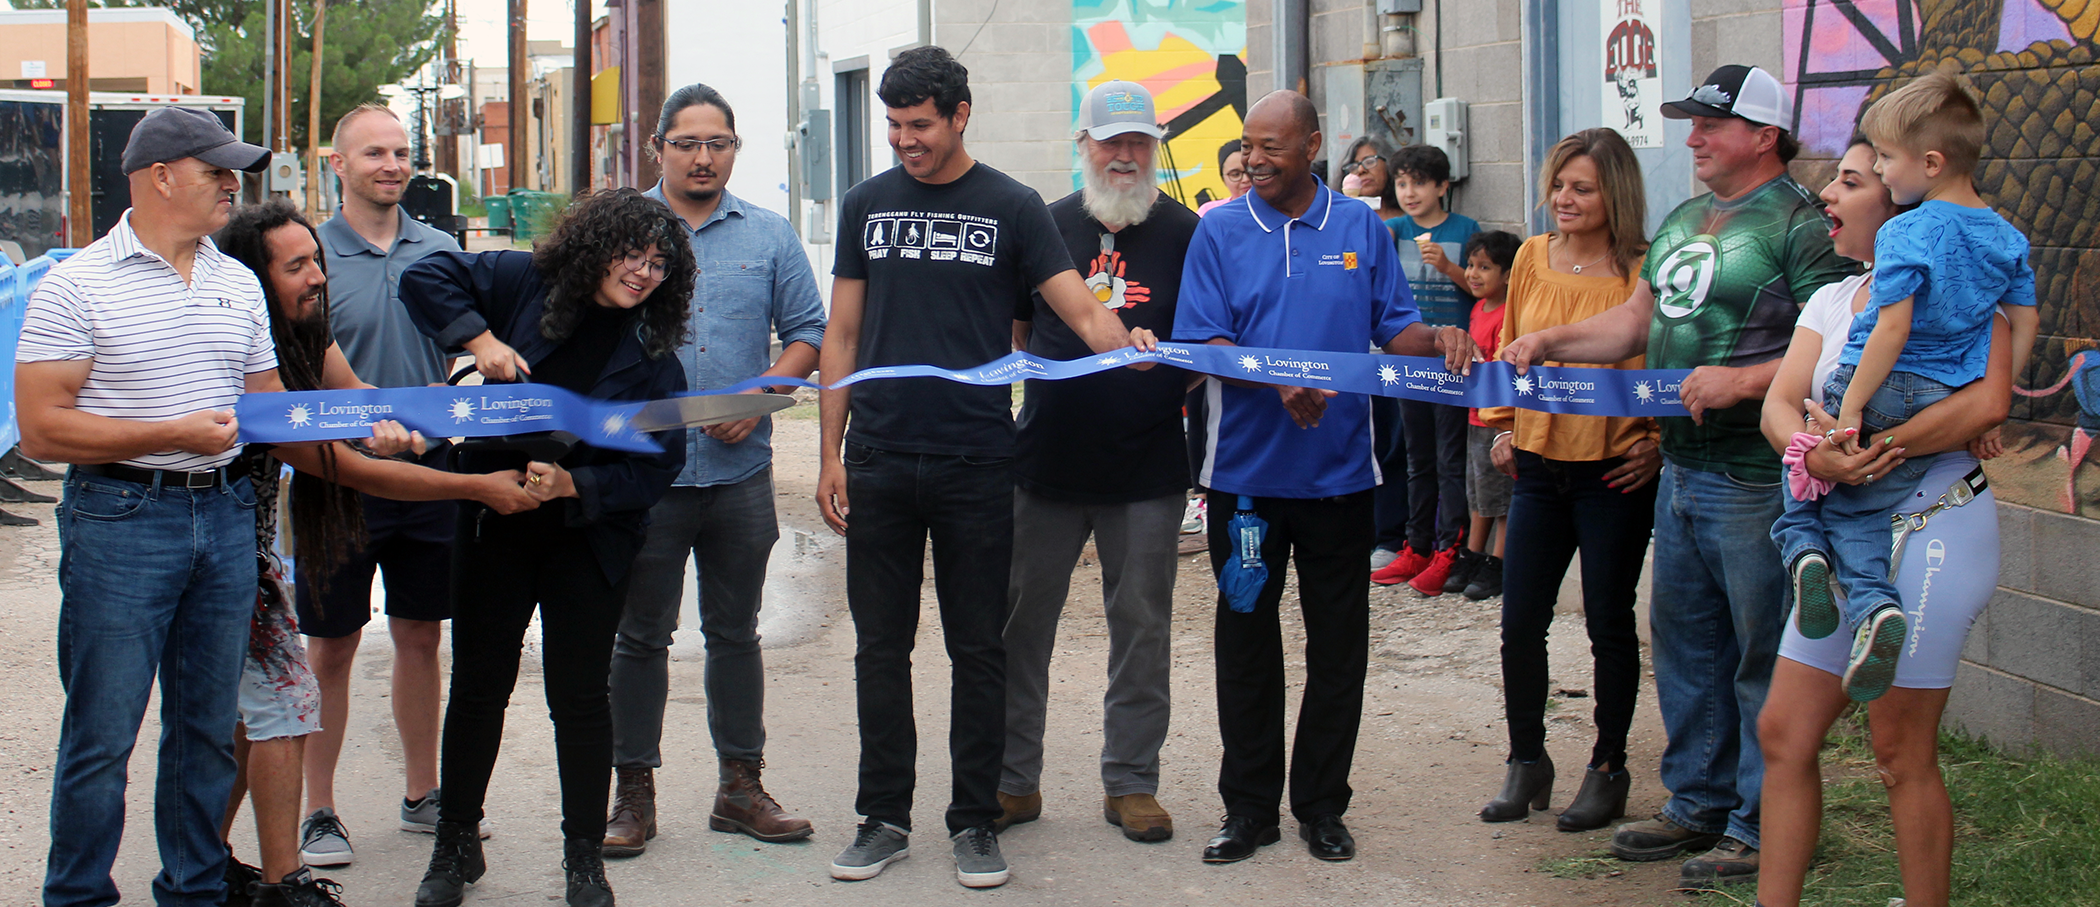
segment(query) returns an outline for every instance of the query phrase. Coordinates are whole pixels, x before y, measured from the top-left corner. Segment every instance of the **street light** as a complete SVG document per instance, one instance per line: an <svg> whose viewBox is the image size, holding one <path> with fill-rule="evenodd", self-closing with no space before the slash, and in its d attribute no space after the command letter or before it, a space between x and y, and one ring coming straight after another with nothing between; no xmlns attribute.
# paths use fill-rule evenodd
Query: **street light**
<svg viewBox="0 0 2100 907"><path fill-rule="evenodd" d="M452 100L466 97L466 88L457 84L428 85L428 72L419 73L419 83L415 85L400 84L380 86L377 91L383 96L393 98L411 94L415 95L415 104L413 162L415 169L422 170L431 168L432 163L428 155L425 140L427 95L435 94L439 100Z"/></svg>

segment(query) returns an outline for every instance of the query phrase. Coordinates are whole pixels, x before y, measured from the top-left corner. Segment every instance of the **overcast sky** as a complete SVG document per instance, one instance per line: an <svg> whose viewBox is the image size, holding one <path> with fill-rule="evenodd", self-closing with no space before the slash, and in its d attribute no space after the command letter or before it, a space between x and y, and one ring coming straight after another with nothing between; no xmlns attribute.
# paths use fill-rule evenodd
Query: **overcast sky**
<svg viewBox="0 0 2100 907"><path fill-rule="evenodd" d="M508 42L507 35L508 0L455 0L460 29L459 54L462 59L471 59L482 67L502 67L507 65ZM573 0L528 0L528 40L557 40L569 45L573 36ZM604 0L592 0L593 17L605 15Z"/></svg>

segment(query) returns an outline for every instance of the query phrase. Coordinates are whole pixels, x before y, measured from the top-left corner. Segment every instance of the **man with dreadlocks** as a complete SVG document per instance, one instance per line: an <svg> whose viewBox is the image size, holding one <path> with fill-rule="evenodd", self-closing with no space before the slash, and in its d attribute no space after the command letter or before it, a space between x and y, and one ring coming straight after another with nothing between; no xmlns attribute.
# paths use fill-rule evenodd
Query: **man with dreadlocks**
<svg viewBox="0 0 2100 907"><path fill-rule="evenodd" d="M512 469L484 475L453 474L398 461L367 456L374 448L340 443L316 447L247 446L242 453L257 491L255 515L259 584L238 695L241 724L236 728L237 775L220 832L229 841L243 790L254 800L261 868L228 858L229 905L339 905L333 881L314 878L301 859L299 829L302 766L307 736L321 730L320 692L302 641L286 567L275 549L280 474L271 457L302 470L291 486L296 561L316 568L309 577L325 577L360 545L365 530L360 492L400 500L472 499L505 514L536 508L538 503L522 490L523 473ZM269 326L285 388L296 391L366 387L351 370L332 335L328 317L327 282L315 229L284 199L237 210L215 240L222 252L257 273L266 298ZM404 447L421 440L386 422L391 447Z"/></svg>
<svg viewBox="0 0 2100 907"><path fill-rule="evenodd" d="M608 678L616 633L650 509L663 497L685 464L686 447L678 431L656 432L660 453L630 453L580 444L553 462L531 461L523 454L477 451L461 455L462 468L526 468L526 490L545 506L531 512L493 516L484 507L462 507L454 559L451 691L440 741L440 806L433 854L415 900L417 907L454 907L486 868L477 828L503 736L504 713L516 682L524 636L536 609L541 617L544 687L552 719L561 792L567 903L573 907L611 907L614 901L602 863L613 744ZM661 202L632 189L615 189L578 200L533 252L438 253L415 263L403 275L399 291L419 329L450 351L469 351L488 381L532 381L605 400L658 400L688 389L677 351L688 334L687 315L696 269L687 226Z"/></svg>

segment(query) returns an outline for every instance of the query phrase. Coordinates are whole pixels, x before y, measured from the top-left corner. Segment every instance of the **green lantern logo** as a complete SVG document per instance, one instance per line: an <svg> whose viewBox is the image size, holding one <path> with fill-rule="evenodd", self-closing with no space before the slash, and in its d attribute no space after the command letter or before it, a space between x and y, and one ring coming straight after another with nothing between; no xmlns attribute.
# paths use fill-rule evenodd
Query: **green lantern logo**
<svg viewBox="0 0 2100 907"><path fill-rule="evenodd" d="M1719 262L1718 240L1710 234L1700 234L1692 238L1669 254L1656 269L1653 288L1660 311L1666 319L1677 321L1688 319L1703 305L1712 287Z"/></svg>

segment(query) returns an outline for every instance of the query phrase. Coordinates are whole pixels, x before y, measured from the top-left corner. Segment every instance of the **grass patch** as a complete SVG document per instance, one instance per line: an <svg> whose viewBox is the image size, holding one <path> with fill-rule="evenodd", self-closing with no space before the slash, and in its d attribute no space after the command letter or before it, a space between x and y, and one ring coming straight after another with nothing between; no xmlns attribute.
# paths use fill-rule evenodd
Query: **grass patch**
<svg viewBox="0 0 2100 907"><path fill-rule="evenodd" d="M2004 753L1976 739L1953 733L1942 735L1941 761L1956 816L1951 902L1969 907L2100 904L2100 794L2100 760L2067 761L2049 754L2019 755ZM1826 786L1824 824L1815 866L1811 870L1802 904L1818 907L1882 907L1903 894L1885 793L1875 773L1862 710L1855 710L1836 726L1824 760L1829 777L1843 778Z"/></svg>
<svg viewBox="0 0 2100 907"><path fill-rule="evenodd" d="M1577 880L1599 879L1620 875L1628 864L1606 854L1602 855L1559 857L1541 861L1538 865L1538 870L1560 879Z"/></svg>

